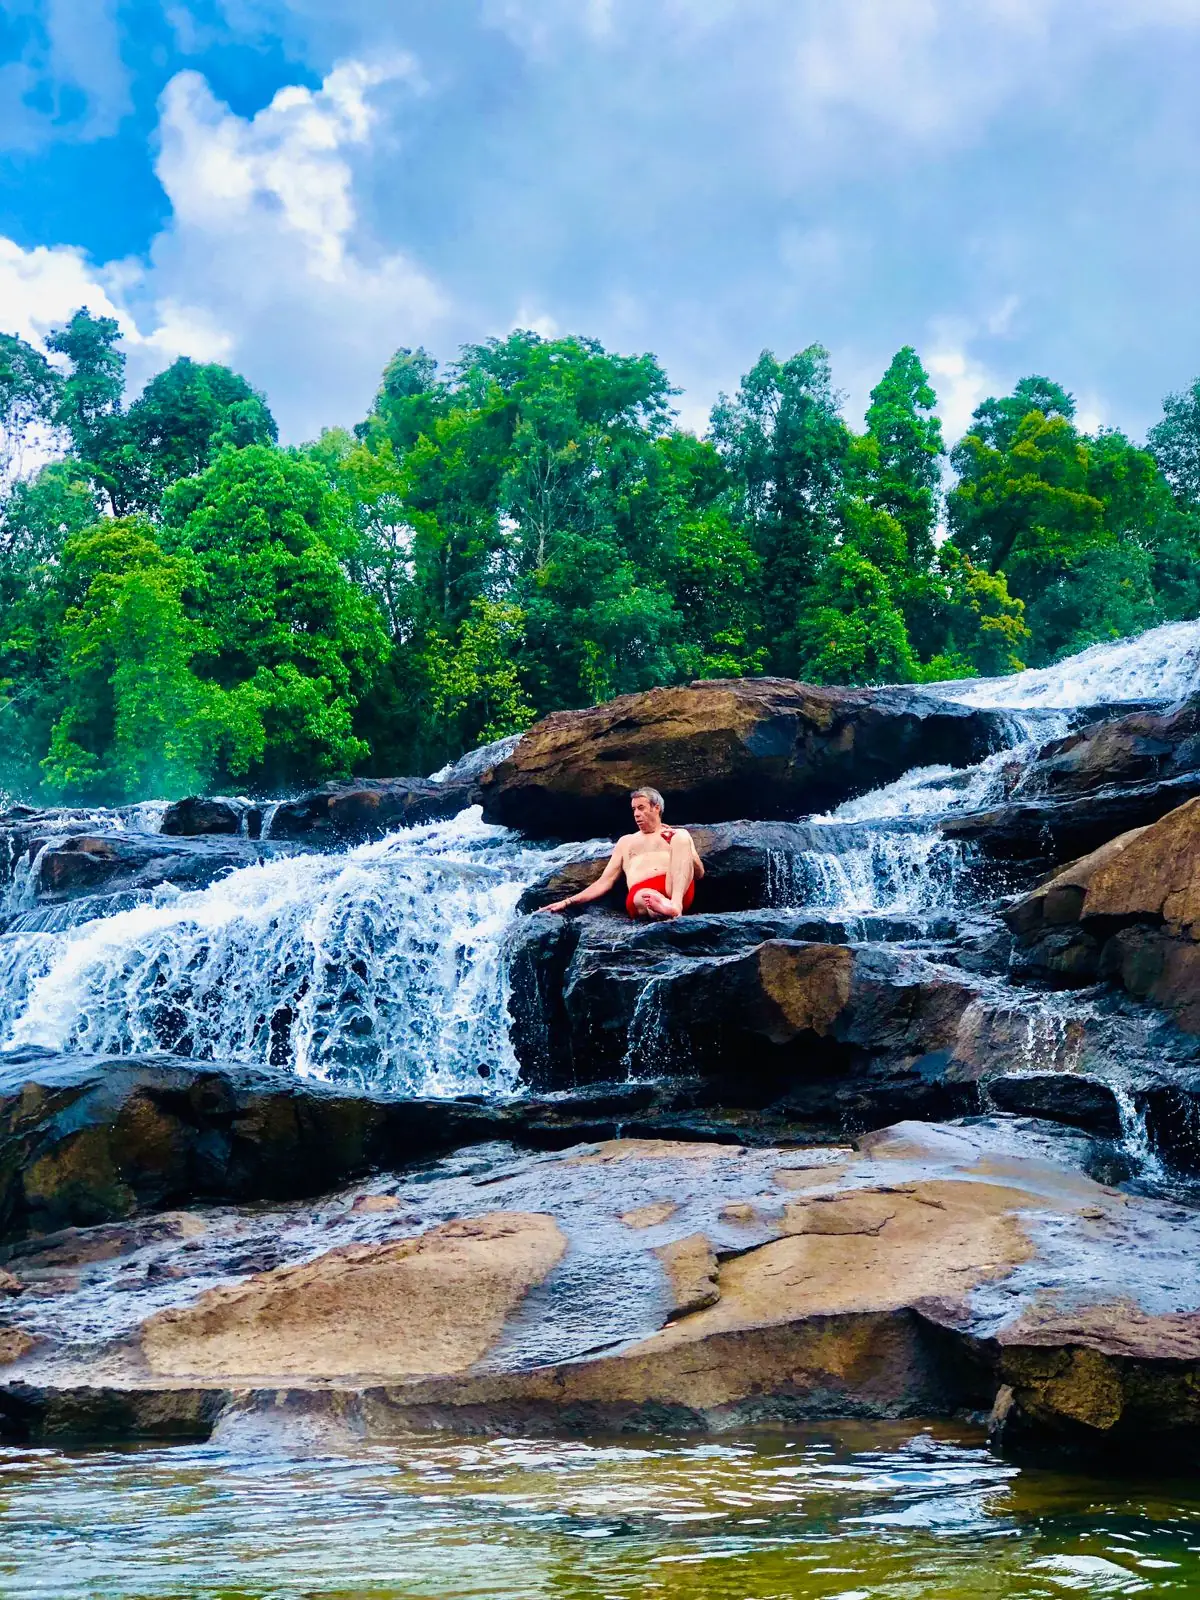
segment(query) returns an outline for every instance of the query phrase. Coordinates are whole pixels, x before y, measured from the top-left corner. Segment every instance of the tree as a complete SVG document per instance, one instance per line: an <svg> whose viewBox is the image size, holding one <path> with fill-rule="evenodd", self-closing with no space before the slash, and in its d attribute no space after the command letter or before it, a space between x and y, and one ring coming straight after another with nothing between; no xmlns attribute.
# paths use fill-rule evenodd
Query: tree
<svg viewBox="0 0 1200 1600"><path fill-rule="evenodd" d="M885 574L851 543L832 550L826 561L809 605L805 607L797 632L801 673L811 682L839 684L909 681L917 675L917 664L910 646L903 616Z"/></svg>
<svg viewBox="0 0 1200 1600"><path fill-rule="evenodd" d="M61 397L62 380L40 352L15 335L0 334L0 486L8 485L22 474L25 453L31 442L46 436L52 430Z"/></svg>
<svg viewBox="0 0 1200 1600"><path fill-rule="evenodd" d="M926 372L914 349L907 345L895 355L879 384L872 391L868 412L866 441L872 448L859 457L859 487L873 506L891 515L905 532L907 563L915 572L927 568L934 555L934 533L944 448L939 418L934 414L937 399Z"/></svg>
<svg viewBox="0 0 1200 1600"><path fill-rule="evenodd" d="M125 354L117 347L121 334L116 318L94 317L86 307L76 311L68 323L52 332L46 341L48 350L65 358L69 368L62 382L54 421L68 432L77 461L108 498L115 516L135 510L144 502L149 474L130 436L123 410Z"/></svg>
<svg viewBox="0 0 1200 1600"><path fill-rule="evenodd" d="M1005 574L1010 592L1025 603L1024 621L1032 635L1031 657L1035 664L1150 626L1165 614L1162 592L1177 584L1177 601L1187 590L1182 578L1188 543L1166 482L1153 456L1113 429L1083 436L1071 420L1072 402L1058 386L1042 378L1022 380L1007 401L988 400L976 412L976 425L952 452L959 480L948 498L948 516L956 548L993 575ZM1032 409L1014 424L1016 410L1032 398L1047 404L1051 410Z"/></svg>
<svg viewBox="0 0 1200 1600"><path fill-rule="evenodd" d="M735 399L720 396L712 414L711 435L733 478L735 514L746 532L761 568L761 612L769 671L792 674L811 651L807 627L803 643L797 631L802 598L816 581L828 554L837 544L837 515L850 439L832 388L827 351L815 344L782 364L766 351L742 381Z"/></svg>
<svg viewBox="0 0 1200 1600"><path fill-rule="evenodd" d="M204 787L217 768L244 774L262 751L262 729L253 692L226 692L195 677L191 663L204 642L203 630L185 614L184 590L196 580L186 561L164 553L146 522L128 518L99 524L72 536L65 544L60 585L68 601L61 621L62 708L50 731L48 754L42 763L49 791L58 798L121 801L147 794L178 795Z"/></svg>
<svg viewBox="0 0 1200 1600"><path fill-rule="evenodd" d="M128 436L153 487L154 501L164 488L181 477L195 475L208 466L221 448L276 443L278 429L262 395L255 391L242 376L219 364L197 364L184 356L151 380L127 413Z"/></svg>
<svg viewBox="0 0 1200 1600"><path fill-rule="evenodd" d="M431 698L434 717L441 723L446 750L456 752L522 731L535 719L536 711L521 687L514 658L522 638L525 618L516 606L480 598L475 601L455 640L430 655Z"/></svg>
<svg viewBox="0 0 1200 1600"><path fill-rule="evenodd" d="M1162 420L1150 429L1148 438L1149 447L1180 505L1189 509L1200 510L1200 377L1186 391L1168 395L1164 402L1164 415Z"/></svg>
<svg viewBox="0 0 1200 1600"><path fill-rule="evenodd" d="M262 755L253 775L266 786L277 788L323 776L344 776L369 755L367 743L353 732L353 710L387 656L388 642L379 606L351 582L342 566L354 553L354 530L341 497L317 462L267 445L224 451L204 473L178 482L163 496L163 542L170 553L188 559L196 578L185 596L190 614L207 622L207 640L194 660L199 677L231 692L250 685L263 729Z"/></svg>

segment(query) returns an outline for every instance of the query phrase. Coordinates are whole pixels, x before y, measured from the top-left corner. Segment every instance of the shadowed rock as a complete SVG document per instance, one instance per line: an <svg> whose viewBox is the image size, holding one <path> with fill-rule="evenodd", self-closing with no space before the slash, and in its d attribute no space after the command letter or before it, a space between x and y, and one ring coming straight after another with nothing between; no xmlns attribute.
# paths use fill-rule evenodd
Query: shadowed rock
<svg viewBox="0 0 1200 1600"><path fill-rule="evenodd" d="M167 883L188 889L202 889L233 870L264 860L264 850L256 841L225 837L184 839L148 834L102 833L77 835L48 843L35 860L32 887L35 900L52 905L86 895L111 894L120 891L146 891Z"/></svg>
<svg viewBox="0 0 1200 1600"><path fill-rule="evenodd" d="M630 790L649 782L664 792L669 817L786 819L826 810L845 799L895 779L916 765L972 765L1003 741L1004 718L948 702L920 690L822 688L780 679L716 680L629 696L584 711L556 713L529 729L509 756L480 777L484 817L536 835L579 838L628 830Z"/></svg>
<svg viewBox="0 0 1200 1600"><path fill-rule="evenodd" d="M1166 1009L1180 1028L1191 1034L1200 1034L1200 799L1193 799L1157 822L1121 836L1053 877L1005 912L1003 917L1022 943L1022 968L1067 983L1076 972L1085 983L1098 976L1121 985L1134 996Z"/></svg>
<svg viewBox="0 0 1200 1600"><path fill-rule="evenodd" d="M221 797L192 796L173 803L163 814L160 832L166 836L236 835L244 831L249 838L257 838L261 832L262 808L246 801Z"/></svg>
<svg viewBox="0 0 1200 1600"><path fill-rule="evenodd" d="M311 840L318 843L357 842L380 836L392 830L453 817L465 808L478 802L473 784L437 783L423 778L399 778L391 779L363 779L350 784L331 783L277 806L269 819L269 838L281 840Z"/></svg>

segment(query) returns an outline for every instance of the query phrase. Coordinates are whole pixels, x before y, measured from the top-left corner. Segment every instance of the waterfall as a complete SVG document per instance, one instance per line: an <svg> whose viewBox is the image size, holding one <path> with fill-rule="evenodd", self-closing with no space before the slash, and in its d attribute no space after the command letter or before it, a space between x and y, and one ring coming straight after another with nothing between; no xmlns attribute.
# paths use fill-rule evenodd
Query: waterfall
<svg viewBox="0 0 1200 1600"><path fill-rule="evenodd" d="M509 831L484 825L475 809L450 822L409 829L342 854L300 854L241 869L200 892L158 891L147 903L55 932L19 929L0 940L0 1049L27 1045L119 1055L151 1050L288 1067L304 1075L407 1094L505 1093L516 1086L518 1068L508 1040L502 937L523 887L543 873L556 855L524 846Z"/></svg>
<svg viewBox="0 0 1200 1600"><path fill-rule="evenodd" d="M34 904L26 863L4 890L8 931L0 935L0 1051L24 1045L116 1055L151 1050L285 1067L304 1075L403 1094L509 1093L518 1087L518 1069L508 1035L505 941L522 890L582 848L540 849L483 822L475 809L446 822L408 829L344 852L298 852L241 868L201 891L160 890L111 897L97 916L85 900L51 908ZM847 914L914 914L967 906L980 897L980 866L970 847L944 840L938 824L953 812L983 808L1003 795L1003 774L1046 739L1064 731L1088 704L1177 700L1200 683L1200 622L1170 624L1132 639L1092 648L1054 666L995 680L971 680L934 686L944 697L1009 711L1011 743L971 770L920 768L811 822L829 828L829 847L771 859L770 902ZM152 802L115 811L82 810L55 820L56 831L158 831L165 806ZM471 755L435 776L448 782L468 778L512 749L510 740ZM629 1047L641 1061L661 1024L649 995Z"/></svg>

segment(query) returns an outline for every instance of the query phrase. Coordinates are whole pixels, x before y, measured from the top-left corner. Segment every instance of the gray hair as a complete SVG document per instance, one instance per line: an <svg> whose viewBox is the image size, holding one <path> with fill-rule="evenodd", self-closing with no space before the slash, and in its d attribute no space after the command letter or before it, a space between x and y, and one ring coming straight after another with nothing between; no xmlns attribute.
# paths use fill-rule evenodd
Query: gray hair
<svg viewBox="0 0 1200 1600"><path fill-rule="evenodd" d="M646 799L657 809L662 813L665 809L665 802L660 792L651 787L644 787L633 791L630 797L631 801L640 798Z"/></svg>

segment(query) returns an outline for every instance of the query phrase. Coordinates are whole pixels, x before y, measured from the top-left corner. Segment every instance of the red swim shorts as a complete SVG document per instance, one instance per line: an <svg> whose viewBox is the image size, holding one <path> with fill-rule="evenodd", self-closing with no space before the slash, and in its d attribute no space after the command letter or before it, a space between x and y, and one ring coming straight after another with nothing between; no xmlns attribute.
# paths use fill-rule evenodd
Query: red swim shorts
<svg viewBox="0 0 1200 1600"><path fill-rule="evenodd" d="M629 890L626 901L626 912L631 917L637 916L637 912L633 902L635 894L644 889L653 889L666 896L667 892L667 875L661 875L638 883ZM694 883L690 883L685 893L683 903L683 911L689 910L694 900Z"/></svg>

